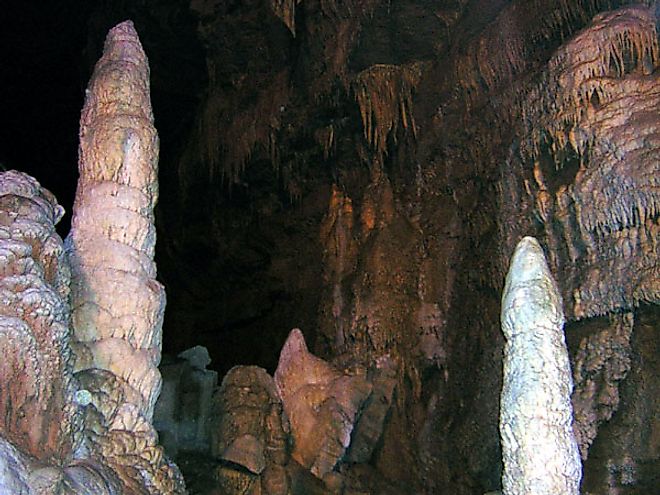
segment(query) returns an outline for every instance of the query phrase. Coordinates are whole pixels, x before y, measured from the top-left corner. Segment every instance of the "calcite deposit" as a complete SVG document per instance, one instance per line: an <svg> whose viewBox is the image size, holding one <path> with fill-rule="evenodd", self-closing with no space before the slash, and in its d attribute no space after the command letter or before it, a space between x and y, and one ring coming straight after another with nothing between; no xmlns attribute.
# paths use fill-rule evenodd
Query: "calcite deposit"
<svg viewBox="0 0 660 495"><path fill-rule="evenodd" d="M351 442L351 436L363 405L372 392L372 385L363 376L344 374L308 351L302 332L295 328L290 334L281 352L279 364L275 374L275 382L284 405L284 409L291 425L293 440L292 457L316 476L322 478L333 470L343 458Z"/></svg>
<svg viewBox="0 0 660 495"><path fill-rule="evenodd" d="M534 238L524 237L518 245L512 257L502 300L502 330L505 336L503 383L500 405L500 430L503 460L503 495L543 494L547 495L556 494L576 495L580 493L581 467L577 443L572 429L573 418L571 400L573 385L568 355L563 332L564 320L562 299L546 263L542 248Z"/></svg>
<svg viewBox="0 0 660 495"><path fill-rule="evenodd" d="M2 419L0 429L2 436L22 452L40 459L53 461L69 456L80 440L80 412L71 399L75 390L72 370L69 327L70 313L68 302L70 276L61 240L55 231L55 225L63 216L63 209L50 192L42 188L36 180L22 173L11 171L2 174L0 186L0 270L1 282L0 337L4 356L2 360L0 376L0 407Z"/></svg>
<svg viewBox="0 0 660 495"><path fill-rule="evenodd" d="M0 404L4 412L1 428L3 493L45 494L50 493L101 494L165 494L186 493L179 470L164 456L151 422L154 404L160 389L159 363L164 295L163 287L155 280L153 207L157 198L157 134L152 124L147 61L132 23L128 20L112 29L89 86L80 129L80 174L71 232L65 247L54 229L64 212L52 195L26 174L10 171L0 175L2 304L0 334L7 357L3 360Z"/></svg>
<svg viewBox="0 0 660 495"><path fill-rule="evenodd" d="M303 495L311 493L328 494L361 489L361 483L355 481L352 471L368 468L384 430L386 419L391 407L396 380L390 363L386 359L364 372L340 370L309 352L302 331L293 329L281 351L279 364L273 378L262 368L254 366L236 366L227 373L215 395L211 439L211 453L217 464L214 475L216 485L222 493L235 494Z"/></svg>
<svg viewBox="0 0 660 495"><path fill-rule="evenodd" d="M228 493L241 493L240 484L248 485L247 493L253 493L257 490L266 495L287 495L289 491L289 478L285 468L290 459L289 442L290 427L273 379L264 369L253 366L239 366L232 369L224 378L221 387L216 392L212 436L212 455L224 462L216 469L216 477L219 485Z"/></svg>

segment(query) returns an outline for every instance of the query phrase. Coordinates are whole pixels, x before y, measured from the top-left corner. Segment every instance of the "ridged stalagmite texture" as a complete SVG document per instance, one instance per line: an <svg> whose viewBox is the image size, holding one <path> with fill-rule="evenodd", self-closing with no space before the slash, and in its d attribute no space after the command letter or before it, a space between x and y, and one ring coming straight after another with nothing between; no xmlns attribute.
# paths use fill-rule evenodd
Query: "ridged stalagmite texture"
<svg viewBox="0 0 660 495"><path fill-rule="evenodd" d="M73 401L74 387L69 344L69 307L67 303L69 274L62 243L53 226L63 216L63 210L51 193L41 187L36 180L20 172L10 171L0 175L0 347L4 356L0 359L0 435L11 442L18 450L42 461L67 461L81 432L81 418Z"/></svg>
<svg viewBox="0 0 660 495"><path fill-rule="evenodd" d="M502 330L506 338L504 354L504 371L500 410L500 430L504 463L503 490L504 495L534 495L578 494L581 476L581 465L577 445L572 428L572 411L570 397L573 387L569 361L563 333L564 320L561 297L546 263L542 248L534 238L526 237L519 242L511 261L502 301Z"/></svg>
<svg viewBox="0 0 660 495"><path fill-rule="evenodd" d="M228 495L243 493L240 488L245 481L260 485L262 495L287 495L289 488L289 480L284 468L289 462L288 444L289 427L277 389L273 379L264 369L254 366L236 366L228 372L215 396L215 422L212 434L211 453L226 462L217 468L216 475L219 484ZM233 466L241 466L240 470L244 471L243 476L237 473Z"/></svg>
<svg viewBox="0 0 660 495"><path fill-rule="evenodd" d="M67 240L67 250L72 264L72 291L74 338L89 349L89 360L78 354L77 370L100 368L114 373L131 393L136 392L140 400L139 407L146 419L151 420L155 400L160 388L160 378L157 369L160 357L161 328L165 299L163 288L155 279L155 266L153 262L155 235L153 208L157 198L157 175L158 141L153 122L149 93L149 72L146 58L132 24L128 21L111 30L106 41L103 57L98 62L88 88L80 126L79 182L74 207L71 233Z"/></svg>
<svg viewBox="0 0 660 495"><path fill-rule="evenodd" d="M164 288L155 280L156 269L153 259L156 239L153 210L158 194L157 172L158 142L150 100L148 62L132 23L127 21L114 27L107 36L103 54L90 81L80 123L79 180L74 206L71 232L66 242L72 273L71 294L73 313L75 368L82 387L88 391L85 425L95 451L101 455L122 481L125 493L184 493L185 489L178 470L164 458L151 422L155 402L161 388L161 378L157 367L160 361L162 324L165 301Z"/></svg>

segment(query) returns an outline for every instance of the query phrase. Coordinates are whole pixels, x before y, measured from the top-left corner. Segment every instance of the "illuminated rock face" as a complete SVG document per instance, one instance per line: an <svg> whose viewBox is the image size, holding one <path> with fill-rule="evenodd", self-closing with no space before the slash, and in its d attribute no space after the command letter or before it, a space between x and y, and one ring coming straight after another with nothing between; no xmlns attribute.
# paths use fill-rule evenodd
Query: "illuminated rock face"
<svg viewBox="0 0 660 495"><path fill-rule="evenodd" d="M189 118L178 120L162 172L173 195L163 207L160 225L169 238L158 273L168 281L173 348L198 344L200 327L209 341L218 343L214 331L230 331L236 346L209 349L226 370L237 361L275 369L278 350L292 324L305 329L312 350L338 369L362 367L390 358L397 391L382 437L368 433L359 452L351 447L343 456L373 467L373 478L400 484L394 492L471 494L499 489L501 474L498 416L503 340L498 319L503 278L516 243L523 235L534 235L544 248L564 302L570 354L574 364L576 433L585 468L583 493L638 489L658 468L657 429L658 367L651 338L658 300L657 241L658 93L657 2L650 0L524 0L428 2L405 0L190 2L201 14L190 19L158 10L165 5L185 15L181 1L129 2L152 26L164 27L148 44L167 65L154 73L169 110L157 116L164 121L174 101L189 109ZM148 417L156 357L148 341L157 334L128 335L116 312L94 315L94 304L108 300L108 293L84 294L83 283L75 283L83 309L76 312L75 348L86 400L94 398L93 390L107 390ZM115 247L135 261L135 274L151 273L151 259L125 243L105 241L103 234L76 242ZM181 32L201 42L199 72L180 69L193 58ZM95 328L84 321L113 322L113 336L92 344ZM140 374L122 378L122 368L111 359L129 354ZM120 2L104 2L100 10L117 18ZM101 161L118 154L109 147L97 155ZM131 277L136 288L152 275ZM105 425L114 408L95 418ZM213 257L213 262L201 261L200 251ZM110 370L84 369L97 363ZM361 491L384 493L366 485Z"/></svg>
<svg viewBox="0 0 660 495"><path fill-rule="evenodd" d="M647 306L658 302L657 281L658 70L657 11L652 0L526 0L429 2L361 0L288 2L275 0L235 4L199 1L198 39L203 40L209 82L187 137L180 137L183 152L162 169L181 196L161 218L169 236L169 273L159 266L161 275L180 291L170 291L170 323L182 349L197 329L230 333L238 351L215 348L228 368L238 361L275 369L275 355L292 325L303 327L312 351L337 369L358 368L390 358L398 392L371 463L381 477L415 493L451 493L463 495L497 490L502 479L497 407L501 384L500 294L511 255L520 237L533 234L543 247L564 303L570 355L574 363L576 435L585 464L585 490L601 491L587 481L601 476L603 487L632 464L646 466L659 456L651 442L637 449L632 435L613 435L613 424L625 431L627 405L637 393L629 385L654 374L655 365L647 359L639 376L632 364L641 351L635 336ZM635 409L635 422L658 425L647 412L649 400ZM198 267L199 250L213 253L214 261ZM165 30L182 27L163 15ZM168 60L172 49L159 48Z"/></svg>
<svg viewBox="0 0 660 495"><path fill-rule="evenodd" d="M657 125L657 115L660 108L660 83L656 74L660 59L655 14L651 8L633 6L595 16L589 26L555 51L540 75L538 84L528 87L519 113L527 118L522 130L519 157L514 153L508 170L516 170L520 159L523 169L517 179L528 184L520 202L514 199L516 192L504 185L502 200L507 201L504 211L508 214L512 206L528 211L527 204L542 225L544 240L549 249L549 264L556 273L569 319L579 320L627 309L645 302L658 302L660 269L654 258L660 233L657 221L659 199L655 180L660 170L660 137ZM517 230L510 222L502 228ZM519 182L517 192L526 188ZM507 243L516 242L507 235Z"/></svg>
<svg viewBox="0 0 660 495"><path fill-rule="evenodd" d="M72 402L74 388L69 341L69 272L62 243L54 228L64 212L51 193L41 187L38 182L25 174L11 171L1 174L0 186L0 286L3 293L0 312L0 346L5 354L1 363L0 433L21 451L43 460L53 460L69 456L80 435L80 414Z"/></svg>
<svg viewBox="0 0 660 495"><path fill-rule="evenodd" d="M571 396L573 383L563 330L564 320L561 297L548 268L541 247L534 238L526 237L520 241L512 257L502 300L502 330L505 336L503 383L500 406L500 430L504 468L503 479L503 494L508 495L537 494L542 495L560 494L580 494L581 467L577 444L573 434Z"/></svg>
<svg viewBox="0 0 660 495"><path fill-rule="evenodd" d="M155 280L156 269L154 261L155 233L153 209L158 197L157 167L158 159L158 138L153 122L149 90L149 67L133 24L128 21L113 28L107 37L102 58L98 62L89 84L80 124L79 179L74 206L71 232L66 243L72 274L71 296L74 349L76 360L74 368L82 387L91 394L91 407L86 410L87 425L96 424L87 430L93 450L101 454L118 474L129 491L145 490L149 493L178 493L184 490L180 474L165 460L152 425L153 409L162 383L157 366L160 361L163 313L165 305L164 288ZM127 451L124 444L128 440L134 447Z"/></svg>
<svg viewBox="0 0 660 495"><path fill-rule="evenodd" d="M157 181L158 137L154 127L149 95L149 72L146 58L132 25L125 23L114 28L107 37L103 56L97 64L88 89L80 127L79 171L80 175L74 206L71 232L66 242L72 270L73 331L78 346L76 370L83 373L87 369L103 369L115 375L130 401L147 420L151 420L155 399L160 389L160 377L157 367L160 360L161 328L165 302L164 288L155 280L156 270L153 258L156 238L152 212L158 195Z"/></svg>
<svg viewBox="0 0 660 495"><path fill-rule="evenodd" d="M63 213L52 194L41 187L36 180L20 172L10 171L0 174L0 286L2 293L0 308L0 342L5 355L0 366L0 406L3 412L0 427L0 492L10 494L59 493L69 487L67 493L113 495L122 493L122 486L112 469L97 459L88 459L88 440L84 432L84 411L78 384L74 377L70 337L70 308L68 303L70 272L62 241L54 230Z"/></svg>

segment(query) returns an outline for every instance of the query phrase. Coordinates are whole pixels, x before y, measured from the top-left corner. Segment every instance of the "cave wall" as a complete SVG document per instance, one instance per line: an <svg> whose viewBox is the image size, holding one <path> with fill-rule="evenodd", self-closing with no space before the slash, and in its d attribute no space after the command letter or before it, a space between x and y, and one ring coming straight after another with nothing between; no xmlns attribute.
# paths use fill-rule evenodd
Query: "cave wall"
<svg viewBox="0 0 660 495"><path fill-rule="evenodd" d="M134 18L152 62L152 87L156 120L163 143L160 170L162 200L157 209L159 274L168 291L164 350L179 351L198 343L209 347L217 370L225 372L234 364L258 364L273 372L278 353L291 327L301 327L312 350L341 368L364 368L386 354L396 362L396 404L369 467L398 489L421 493L479 494L500 488L501 458L497 428L503 340L499 327L500 296L508 260L522 235L534 235L541 241L565 303L567 337L576 386L573 404L584 467L583 493L648 489L658 468L657 371L652 334L657 329L658 269L658 63L657 3L607 0L516 1L328 0L158 2L106 2L90 12L90 34L126 15ZM95 51L92 33L87 50Z"/></svg>

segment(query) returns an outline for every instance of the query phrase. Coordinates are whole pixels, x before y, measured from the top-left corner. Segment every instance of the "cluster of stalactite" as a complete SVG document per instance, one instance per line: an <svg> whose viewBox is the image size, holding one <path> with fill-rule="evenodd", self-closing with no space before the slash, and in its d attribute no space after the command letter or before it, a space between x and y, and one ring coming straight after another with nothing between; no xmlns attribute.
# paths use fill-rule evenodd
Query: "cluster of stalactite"
<svg viewBox="0 0 660 495"><path fill-rule="evenodd" d="M658 301L658 199L654 181L659 171L657 119L658 107L658 37L654 9L638 4L603 13L613 2L582 2L577 5L512 2L463 50L454 55L452 67L438 85L447 101L442 101L433 122L440 134L452 123L465 126L464 135L454 129L440 139L448 171L470 158L475 173L494 180L480 185L487 194L476 194L477 178L461 177L448 187L455 202L464 210L464 233L476 244L499 253L482 262L484 268L471 276L476 287L499 287L510 255L521 234L537 233L547 250L550 265L557 278L569 322L634 308L641 303ZM321 341L343 363L389 354L397 357L403 379L399 399L411 388L411 397L422 397L421 377L431 364L445 370L445 381L461 362L446 359L446 348L461 339L447 335L445 309L437 297L438 279L429 275L427 264L418 262L433 253L424 239L424 222L411 207L410 222L402 220L403 208L390 206L406 197L398 189L392 201L388 178L379 176L366 188L379 193L352 199L336 187L321 235L326 251L327 302L321 306ZM630 357L629 334L613 322L612 330L584 340L575 359L576 434L584 458L600 425L618 411L619 384L626 376ZM388 124L402 118L372 118L364 96L360 104L365 136L370 144L385 142L377 129L392 130ZM399 234L406 236L408 247L419 242L419 252L407 256L405 247L393 248ZM417 189L425 190L425 181L439 182L432 171L419 171ZM466 143L461 155L453 156L451 138ZM539 23L523 23L533 12L544 12ZM488 218L489 200L498 206L497 218ZM602 343L613 333L619 343L609 348ZM379 86L381 99L391 94L385 85ZM419 132L420 147L432 138ZM435 152L440 147L436 142L426 145ZM389 427L396 431L396 413ZM432 68L421 77L432 76Z"/></svg>
<svg viewBox="0 0 660 495"><path fill-rule="evenodd" d="M473 151L481 170L497 170L495 199L498 209L496 250L500 252L488 278L496 284L517 241L525 233L536 233L547 250L549 264L559 284L568 321L567 336L576 331L573 352L575 431L582 458L586 460L603 424L613 419L621 409L622 384L630 374L637 306L660 301L657 250L659 234L656 179L660 160L656 122L660 103L657 15L651 3L620 6L631 2L579 2L575 5L512 2L481 35L474 40L467 56L455 59L456 75L468 120L479 113L506 121L506 127L488 129L472 121L473 126L498 145ZM618 473L627 461L617 459L614 452L624 451L637 460L653 455L647 447L632 455L632 441L625 447L613 447L592 464L585 464L591 469L608 454L610 481L599 481L599 489L639 481L620 481ZM553 15L541 15L542 22L515 27L517 12L520 20L528 7ZM606 315L583 331L578 323ZM590 491L597 476L591 475L583 489ZM498 47L486 56L485 47ZM643 422L646 413L636 410ZM518 37L502 33L519 32Z"/></svg>
<svg viewBox="0 0 660 495"><path fill-rule="evenodd" d="M530 54L543 55L542 48L533 41L557 31L557 25L533 25L540 32L524 34L525 46L516 51L504 44L489 57L457 58L456 70L470 106L483 105L484 95L490 96L492 108L513 128L513 138L518 144L511 147L498 184L503 214L522 217L522 223L500 222L502 242L499 274L506 265L506 253L510 252L517 236L538 221L544 225L544 240L550 248L550 263L560 273L569 317L580 319L658 299L657 286L652 282L659 274L647 255L656 245L658 200L653 187L654 163L658 163L657 131L647 124L658 110L658 83L654 73L660 62L655 16L651 8L638 5L596 15L586 29L556 49L532 77L515 77L534 68L529 65ZM505 31L519 5L513 3L475 43L480 46L492 46L493 37ZM615 256L614 252L622 252L635 265L636 281L631 283ZM557 14L567 30L576 15L574 11L560 9ZM587 18L596 6L586 5L573 9ZM632 127L639 130L635 136L625 130ZM508 35L501 38L509 41L517 37ZM607 283L601 273L609 273ZM590 269L577 269L584 264Z"/></svg>
<svg viewBox="0 0 660 495"><path fill-rule="evenodd" d="M412 107L412 94L420 79L421 73L421 64L414 63L406 66L375 65L358 74L353 83L353 91L359 106L365 139L375 152L375 160L382 162L382 157L387 151L387 146L389 136L396 144L398 128L400 124L404 131L416 136L417 132Z"/></svg>
<svg viewBox="0 0 660 495"><path fill-rule="evenodd" d="M296 10L296 5L298 4L303 0L272 0L271 5L274 12L285 24L294 36L296 32L295 20Z"/></svg>

